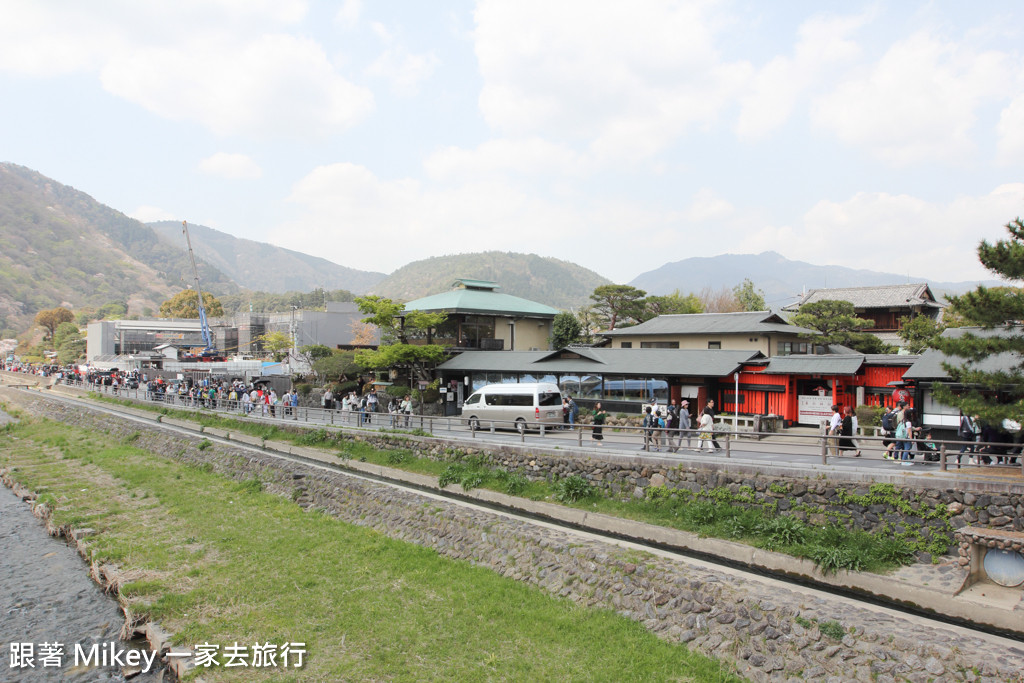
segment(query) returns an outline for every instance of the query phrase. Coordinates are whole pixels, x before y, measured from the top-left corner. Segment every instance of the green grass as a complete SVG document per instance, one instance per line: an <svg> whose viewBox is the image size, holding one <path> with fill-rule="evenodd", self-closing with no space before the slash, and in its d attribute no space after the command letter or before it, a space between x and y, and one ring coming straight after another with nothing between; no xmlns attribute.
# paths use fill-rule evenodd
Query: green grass
<svg viewBox="0 0 1024 683"><path fill-rule="evenodd" d="M188 643L307 642L307 666L300 671L205 668L200 673L208 680L535 680L590 681L653 680L738 681L716 663L658 639L641 626L608 610L586 609L498 574L315 512L305 512L288 498L263 492L259 480L235 481L201 467L187 466L124 444L107 444L102 434L44 421L30 421L0 435L0 464L17 466L16 476L31 489L45 488L53 498L55 522L92 527L97 533L89 539L95 558L136 572L123 590L136 611L147 612Z"/></svg>
<svg viewBox="0 0 1024 683"><path fill-rule="evenodd" d="M528 480L523 474L489 466L486 457L453 455L456 461L446 462L418 457L411 450L397 449L382 451L365 442L342 438L326 430L282 430L275 427L203 413L169 411L177 417L227 429L262 434L259 430L270 430L266 438L331 449L341 456L438 477L442 486L458 483L464 489L485 488L535 500L547 500L634 520L693 532L704 536L734 540L813 561L826 574L840 570L886 572L915 560L913 550L906 540L886 534L847 529L834 523L823 527L809 524L790 516L778 516L769 511L746 507L711 497L695 498L684 491L648 488L647 498L637 500L631 496L621 499L601 494L578 475L551 482ZM135 406L133 402L103 397L104 400Z"/></svg>

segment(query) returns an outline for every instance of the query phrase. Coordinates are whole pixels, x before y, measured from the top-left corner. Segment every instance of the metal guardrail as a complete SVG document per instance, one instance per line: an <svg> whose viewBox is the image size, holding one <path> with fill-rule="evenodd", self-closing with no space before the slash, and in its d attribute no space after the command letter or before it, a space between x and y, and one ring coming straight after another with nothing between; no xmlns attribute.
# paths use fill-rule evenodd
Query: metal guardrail
<svg viewBox="0 0 1024 683"><path fill-rule="evenodd" d="M820 458L820 464L827 465L830 458L851 457L839 454L841 439L852 438L858 451L867 445L880 453L888 444L911 442L911 456L935 454L940 471L948 471L951 463L956 469L977 468L1009 470L1019 469L1024 477L1024 455L1016 445L997 442L970 442L950 440L927 440L937 448L934 452L921 450L922 438L898 440L893 437L865 436L844 437L826 434L824 428L816 434L777 432L732 431L729 427L730 418L718 423L706 439L700 431L604 424L600 435L608 440L595 440L594 425L538 422L524 426L522 422L491 420L472 421L458 417L332 409L252 403L237 400L190 397L170 393L155 394L142 387L129 389L65 380L61 383L114 396L190 410L208 410L247 418L302 422L306 424L380 430L385 429L418 430L432 434L440 430L451 432L457 429L466 429L474 439L480 431L496 436L499 431L515 432L523 444L529 438L571 440L581 449L587 440L596 445L602 441L621 450L674 453L683 451L721 453L729 459L740 443L748 453L754 445L796 445L803 453L793 451L788 454ZM978 452L987 449L1008 449L1008 453ZM975 462L963 462L963 455L975 458ZM984 458L991 459L991 464L982 464Z"/></svg>

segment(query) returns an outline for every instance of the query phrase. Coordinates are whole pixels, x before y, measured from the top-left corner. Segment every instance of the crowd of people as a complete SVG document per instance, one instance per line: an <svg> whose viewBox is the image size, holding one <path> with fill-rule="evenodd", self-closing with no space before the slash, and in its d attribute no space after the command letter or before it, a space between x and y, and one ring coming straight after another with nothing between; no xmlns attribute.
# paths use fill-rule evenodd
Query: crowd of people
<svg viewBox="0 0 1024 683"><path fill-rule="evenodd" d="M394 396L389 396L387 406L383 407L381 398L375 387L362 394L356 391L351 391L343 395L339 401L328 387L321 397L321 407L327 410L340 410L343 415L358 415L358 424L373 424L373 416L378 413L387 415L389 427L410 427L413 410L413 403L410 393L400 399Z"/></svg>
<svg viewBox="0 0 1024 683"><path fill-rule="evenodd" d="M684 449L698 452L715 452L723 450L714 435L715 401L710 399L696 418L691 414L688 400L684 399L680 402L672 398L667 405L659 403L656 396L641 407L643 443L641 450L676 453ZM597 403L591 413L593 427L591 436L596 445L603 445L603 426L607 419L607 412ZM579 409L572 397L565 397L563 401L563 423L566 428L571 428L578 421Z"/></svg>

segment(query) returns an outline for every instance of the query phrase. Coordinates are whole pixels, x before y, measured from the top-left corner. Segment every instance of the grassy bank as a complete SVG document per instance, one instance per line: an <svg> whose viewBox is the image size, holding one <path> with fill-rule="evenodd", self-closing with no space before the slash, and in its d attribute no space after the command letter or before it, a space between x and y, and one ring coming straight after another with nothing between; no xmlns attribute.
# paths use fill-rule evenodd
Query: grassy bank
<svg viewBox="0 0 1024 683"><path fill-rule="evenodd" d="M351 458L438 477L441 485L460 484L466 489L486 488L536 500L548 500L635 520L730 540L811 560L826 572L845 570L883 573L915 561L915 553L921 550L939 558L951 545L953 529L948 523L949 512L944 507L904 499L892 484L872 484L868 495L847 494L847 498L864 506L883 504L923 518L945 520L944 527L925 530L921 524L898 525L890 523L875 533L849 529L843 514L819 507L804 512L826 518L825 524L812 524L791 516L779 516L773 502L766 505L757 502L750 487L741 487L736 492L723 487L696 494L685 490L649 487L643 499L603 495L579 475L554 482L531 480L522 474L489 467L482 458L451 450L452 463L418 457L410 450L398 448L382 451L366 443L338 437L338 432L324 429L285 429L273 424L231 418L208 411L184 411L143 404L146 408L203 424L270 439L333 450L340 458ZM136 403L103 396L103 400L139 407ZM786 492L784 484L772 484L781 493Z"/></svg>
<svg viewBox="0 0 1024 683"><path fill-rule="evenodd" d="M307 513L290 500L263 492L256 481L238 483L200 467L189 467L134 447L132 439L113 444L106 435L43 420L25 419L0 431L0 465L16 468L15 477L52 508L55 523L95 529L90 541L95 560L118 564L131 580L121 588L135 610L149 614L190 645L305 641L307 663L303 670L202 668L207 680L575 680L582 681L655 680L736 681L716 663L660 640L635 623L608 611L586 609L500 575L317 513Z"/></svg>

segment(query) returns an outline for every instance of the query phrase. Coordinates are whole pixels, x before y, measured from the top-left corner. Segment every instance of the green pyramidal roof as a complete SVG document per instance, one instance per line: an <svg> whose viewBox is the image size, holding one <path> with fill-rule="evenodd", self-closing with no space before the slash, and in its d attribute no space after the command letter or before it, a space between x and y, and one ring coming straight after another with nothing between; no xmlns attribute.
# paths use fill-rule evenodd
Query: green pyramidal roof
<svg viewBox="0 0 1024 683"><path fill-rule="evenodd" d="M471 314L540 317L552 318L560 312L558 309L518 297L494 291L496 283L479 281L481 285L487 285L487 288L473 288L473 280L460 280L459 282L470 286L406 302L405 311L440 311Z"/></svg>

